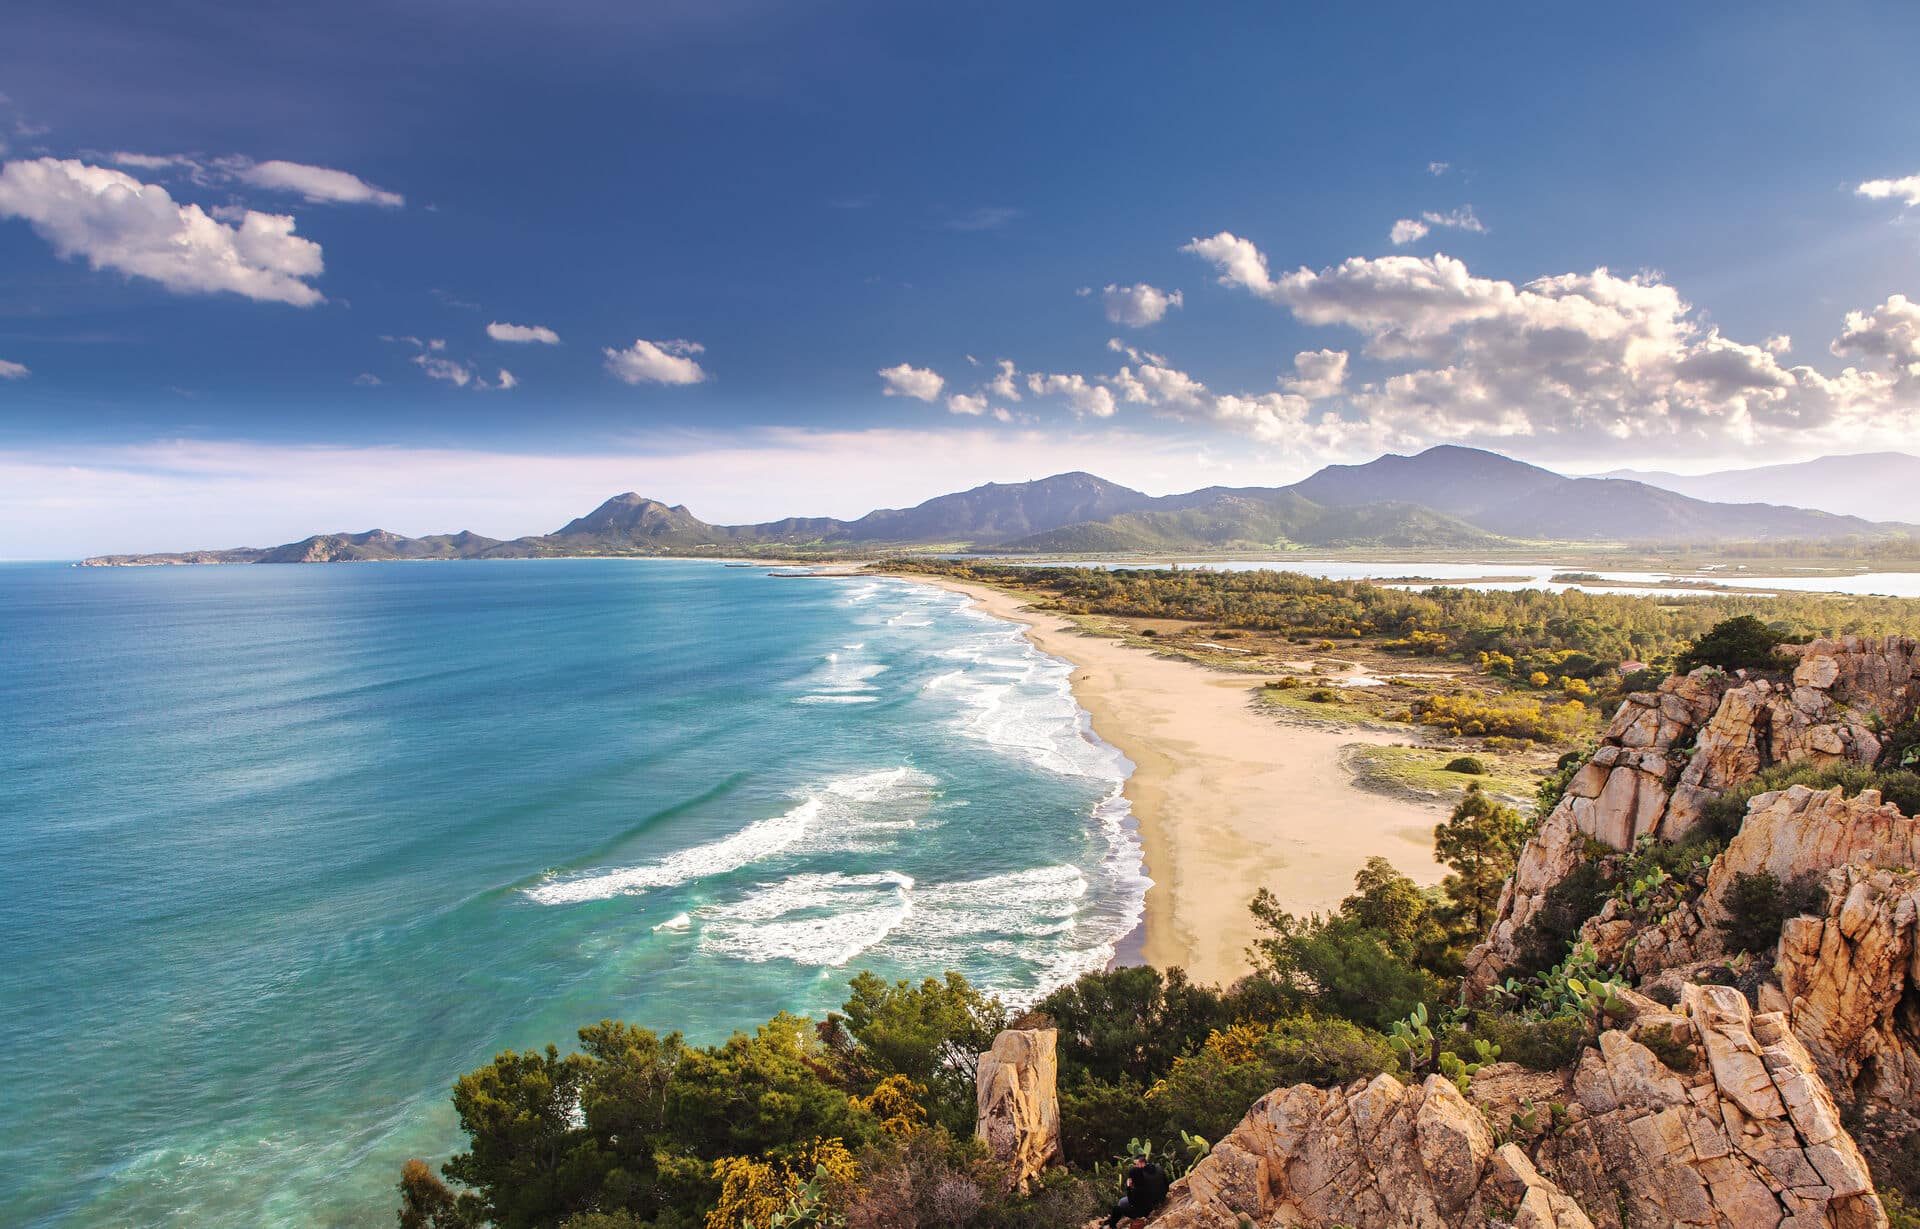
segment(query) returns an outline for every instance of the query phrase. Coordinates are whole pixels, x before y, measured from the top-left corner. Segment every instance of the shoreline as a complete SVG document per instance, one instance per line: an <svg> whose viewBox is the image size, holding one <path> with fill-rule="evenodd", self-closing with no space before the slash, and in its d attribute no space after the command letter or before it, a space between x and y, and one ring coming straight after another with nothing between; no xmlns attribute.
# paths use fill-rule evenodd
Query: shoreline
<svg viewBox="0 0 1920 1229"><path fill-rule="evenodd" d="M1118 941L1115 961L1185 968L1196 982L1228 984L1252 969L1244 951L1257 935L1248 906L1259 887L1270 888L1291 913L1330 910L1351 892L1354 875L1372 855L1383 855L1422 886L1438 882L1443 870L1432 859L1432 829L1446 814L1445 806L1386 797L1357 785L1344 764L1344 750L1355 744L1386 744L1405 737L1366 729L1313 727L1282 722L1252 707L1253 679L1157 655L1082 631L1065 618L1029 608L1026 598L987 586L927 576L879 572L963 595L986 614L1021 625L1033 646L1072 665L1071 688L1097 734L1136 765L1123 788L1138 827L1148 877L1142 926Z"/></svg>

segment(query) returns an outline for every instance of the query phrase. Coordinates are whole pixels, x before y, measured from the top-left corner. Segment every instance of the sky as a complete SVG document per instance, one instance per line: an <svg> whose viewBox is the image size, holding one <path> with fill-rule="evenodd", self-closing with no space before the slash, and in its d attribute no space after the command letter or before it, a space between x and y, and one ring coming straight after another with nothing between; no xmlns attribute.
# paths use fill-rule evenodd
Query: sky
<svg viewBox="0 0 1920 1229"><path fill-rule="evenodd" d="M1690 472L1920 444L1920 7L1907 4L1342 5L661 0L417 0L315 4L10 0L0 63L0 558L271 544L319 531L546 533L618 491L637 490L719 522L862 513L973 485L1082 468L1151 492L1290 482L1325 464L1463 442L1577 473L1632 466Z"/></svg>

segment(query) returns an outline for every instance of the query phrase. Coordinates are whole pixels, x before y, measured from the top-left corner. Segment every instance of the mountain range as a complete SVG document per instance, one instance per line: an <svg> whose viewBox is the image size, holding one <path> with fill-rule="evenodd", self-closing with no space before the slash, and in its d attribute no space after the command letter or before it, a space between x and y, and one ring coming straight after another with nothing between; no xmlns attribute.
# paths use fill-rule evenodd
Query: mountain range
<svg viewBox="0 0 1920 1229"><path fill-rule="evenodd" d="M1442 445L1413 456L1390 454L1363 465L1331 465L1288 487L1214 487L1157 498L1080 471L1014 484L989 484L932 499L908 509L879 509L853 521L816 517L731 526L709 524L685 508L627 492L553 532L505 541L467 532L411 538L379 530L319 535L281 546L88 559L94 565L688 554L873 551L911 548L1043 553L1210 551L1315 548L1473 549L1542 541L1705 543L1730 540L1868 538L1917 533L1916 528L1767 502L1721 503L1696 498L1631 478L1571 478L1488 451Z"/></svg>
<svg viewBox="0 0 1920 1229"><path fill-rule="evenodd" d="M1702 500L1734 502L1766 498L1770 494L1790 492L1794 504L1838 514L1911 522L1920 521L1920 457L1898 452L1824 456L1807 461L1689 475L1652 471L1616 470L1598 477L1634 480Z"/></svg>

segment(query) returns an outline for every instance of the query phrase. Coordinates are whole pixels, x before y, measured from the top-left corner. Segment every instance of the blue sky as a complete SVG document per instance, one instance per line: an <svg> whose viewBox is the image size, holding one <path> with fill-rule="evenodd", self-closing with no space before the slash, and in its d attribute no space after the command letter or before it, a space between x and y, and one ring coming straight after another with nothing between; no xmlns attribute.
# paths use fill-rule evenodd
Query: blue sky
<svg viewBox="0 0 1920 1229"><path fill-rule="evenodd" d="M1645 463L1696 469L1901 444L1920 427L1920 216L1920 9L1895 4L1486 7L1082 4L679 3L126 4L13 0L0 65L0 556L275 541L323 528L540 532L627 487L688 503L712 520L863 511L971 484L1083 467L1155 491L1293 480L1321 463L1457 440L1576 470Z"/></svg>

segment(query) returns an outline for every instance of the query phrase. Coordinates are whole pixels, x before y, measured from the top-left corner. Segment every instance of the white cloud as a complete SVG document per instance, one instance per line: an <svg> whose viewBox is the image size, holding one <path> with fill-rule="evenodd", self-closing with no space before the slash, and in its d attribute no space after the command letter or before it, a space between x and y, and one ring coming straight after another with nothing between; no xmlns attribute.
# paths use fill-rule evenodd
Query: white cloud
<svg viewBox="0 0 1920 1229"><path fill-rule="evenodd" d="M1841 335L1832 343L1831 352L1837 356L1858 357L1872 364L1914 369L1911 374L1920 377L1920 304L1897 293L1871 311L1853 311L1846 314Z"/></svg>
<svg viewBox="0 0 1920 1229"><path fill-rule="evenodd" d="M1017 371L1015 363L1010 360L1001 359L997 361L998 373L985 387L986 392L993 396L1007 401L1018 402L1022 400L1022 394L1016 382Z"/></svg>
<svg viewBox="0 0 1920 1229"><path fill-rule="evenodd" d="M1605 269L1541 278L1523 285L1471 275L1464 263L1446 256L1353 258L1331 268L1271 276L1263 255L1248 241L1224 233L1186 246L1216 265L1222 283L1247 289L1311 325L1346 327L1362 335L1366 355L1393 369L1381 380L1344 393L1318 386L1304 367L1289 391L1339 399L1390 447L1469 438L1490 443L1528 436L1532 449L1585 452L1634 440L1681 442L1695 448L1783 439L1837 443L1862 433L1880 437L1920 428L1920 306L1896 295L1871 311L1850 313L1833 352L1863 359L1870 369L1828 374L1779 362L1787 340L1775 337L1763 346L1743 343L1705 325L1676 289L1652 275L1618 276Z"/></svg>
<svg viewBox="0 0 1920 1229"><path fill-rule="evenodd" d="M932 370L913 367L907 363L903 362L892 367L881 369L876 373L884 380L883 396L903 396L926 402L933 402L938 398L945 384L945 379Z"/></svg>
<svg viewBox="0 0 1920 1229"><path fill-rule="evenodd" d="M987 413L990 407L986 397L982 395L971 395L955 393L948 396L946 403L948 409L951 413L969 416L979 416Z"/></svg>
<svg viewBox="0 0 1920 1229"><path fill-rule="evenodd" d="M1390 240L1396 246L1403 246L1425 237L1435 227L1459 230L1476 234L1487 234L1487 229L1469 204L1445 213L1434 211L1423 212L1420 219L1398 219L1390 230Z"/></svg>
<svg viewBox="0 0 1920 1229"><path fill-rule="evenodd" d="M281 160L252 163L241 159L228 162L236 178L253 186L269 190L298 194L311 203L371 204L391 208L401 207L406 199L402 195L381 189L348 172L335 169Z"/></svg>
<svg viewBox="0 0 1920 1229"><path fill-rule="evenodd" d="M497 322L487 324L486 334L495 341L514 343L539 343L549 345L558 345L560 340L555 330L539 325L521 325Z"/></svg>
<svg viewBox="0 0 1920 1229"><path fill-rule="evenodd" d="M1294 360L1295 374L1292 378L1283 377L1281 382L1285 390L1311 400L1320 400L1334 396L1343 390L1347 381L1349 356L1346 350L1321 349L1296 353Z"/></svg>
<svg viewBox="0 0 1920 1229"><path fill-rule="evenodd" d="M1860 183L1855 190L1857 195L1876 200L1896 200L1908 207L1920 206L1920 173L1896 179L1878 179Z"/></svg>
<svg viewBox="0 0 1920 1229"><path fill-rule="evenodd" d="M1396 221L1390 231L1390 242L1396 246L1402 246L1416 241L1426 236L1430 228L1419 220L1402 218Z"/></svg>
<svg viewBox="0 0 1920 1229"><path fill-rule="evenodd" d="M498 371L495 387L504 390L509 390L517 387L519 380L509 371L503 368Z"/></svg>
<svg viewBox="0 0 1920 1229"><path fill-rule="evenodd" d="M464 364L426 354L415 355L412 361L421 366L427 375L433 379L451 383L460 388L466 388L474 379L474 372Z"/></svg>
<svg viewBox="0 0 1920 1229"><path fill-rule="evenodd" d="M942 224L949 229L962 232L977 232L1000 229L1023 215L1023 210L1007 207L981 207L957 212L949 211L943 215Z"/></svg>
<svg viewBox="0 0 1920 1229"><path fill-rule="evenodd" d="M1170 309L1182 306L1183 296L1179 290L1163 291L1144 283L1126 286L1109 284L1101 294L1106 316L1110 322L1136 328L1148 326L1160 321Z"/></svg>
<svg viewBox="0 0 1920 1229"><path fill-rule="evenodd" d="M9 380L22 380L31 374L30 369L25 365L15 361L0 360L0 379Z"/></svg>
<svg viewBox="0 0 1920 1229"><path fill-rule="evenodd" d="M0 166L0 217L21 217L64 258L84 257L95 270L108 269L152 280L177 293L235 293L251 299L309 306L324 300L320 292L303 280L321 275L324 267L320 245L295 234L294 218L240 209L227 221L216 220L197 205L176 203L163 187L143 183L122 172L69 160L43 158Z"/></svg>
<svg viewBox="0 0 1920 1229"><path fill-rule="evenodd" d="M1062 396L1067 400L1076 414L1098 418L1108 418L1114 415L1116 408L1112 392L1106 387L1091 383L1080 374L1030 374L1027 379L1029 390L1037 396Z"/></svg>
<svg viewBox="0 0 1920 1229"><path fill-rule="evenodd" d="M351 381L355 386L370 387L378 387L384 383L379 377L371 373L361 372Z"/></svg>
<svg viewBox="0 0 1920 1229"><path fill-rule="evenodd" d="M1778 355L1789 353L1792 347L1791 337L1786 334L1774 334L1767 337L1762 344L1764 349L1773 354Z"/></svg>
<svg viewBox="0 0 1920 1229"><path fill-rule="evenodd" d="M708 375L693 356L704 352L704 345L681 339L655 341L636 339L632 346L623 350L604 348L605 366L616 377L629 384L651 383L680 386L701 383Z"/></svg>
<svg viewBox="0 0 1920 1229"><path fill-rule="evenodd" d="M1444 161L1430 161L1427 165L1427 170L1430 175L1437 177L1445 175L1451 168L1451 163Z"/></svg>

